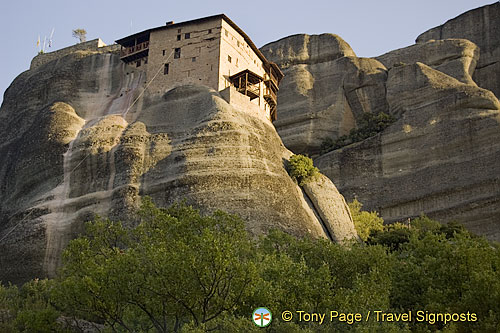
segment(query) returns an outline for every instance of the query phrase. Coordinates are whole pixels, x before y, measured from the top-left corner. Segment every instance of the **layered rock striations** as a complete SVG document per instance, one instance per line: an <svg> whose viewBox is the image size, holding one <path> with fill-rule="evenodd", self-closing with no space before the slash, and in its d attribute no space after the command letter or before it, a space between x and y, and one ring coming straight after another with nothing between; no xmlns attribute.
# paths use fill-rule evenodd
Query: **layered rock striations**
<svg viewBox="0 0 500 333"><path fill-rule="evenodd" d="M381 112L386 110L384 83L387 75L385 65L374 59L358 58L348 44L338 36L333 34L311 35L302 34L288 37L264 46L260 49L266 57L280 66L285 75L281 83L278 98L278 119L274 124L285 145L295 153L317 154L320 150L322 141L327 137L337 137L347 133L355 126L355 118L361 116L363 112Z"/></svg>
<svg viewBox="0 0 500 333"><path fill-rule="evenodd" d="M264 54L282 66L285 77L280 87L277 128L286 146L296 153L306 153L315 157L315 163L338 187L348 200L358 197L366 209L379 211L386 221L391 222L427 214L442 221L459 221L473 231L496 240L500 239L500 107L497 97L500 71L496 69L499 33L498 14L499 3L495 3L466 13L420 36L415 45L389 52L373 59L357 58L347 44L337 36L327 39L308 35L291 36L269 44L261 48ZM376 113L385 112L393 115L397 121L377 135L323 155L319 155L321 143L327 138L335 139L355 128L364 112ZM331 56L313 57L317 49L330 49ZM296 54L306 54L310 57L303 56L298 62ZM320 39L324 45L314 46Z"/></svg>
<svg viewBox="0 0 500 333"><path fill-rule="evenodd" d="M141 196L148 195L161 207L183 199L206 212L221 209L238 214L245 220L248 230L255 235L276 228L301 236L326 237L339 241L356 237L349 211L334 185L330 182L321 193L322 198L315 198L315 193L307 194L291 180L286 171L285 163L291 154L283 145L273 126L265 117L228 104L218 93L203 86L185 86L176 88L161 96L143 94L144 78L142 73L122 63L117 54L86 51L72 53L22 73L7 90L0 113L0 264L0 281L21 282L34 277L53 276L61 262L61 251L68 242L83 230L83 223L97 214L132 222ZM338 211L324 211L324 199L337 204Z"/></svg>
<svg viewBox="0 0 500 333"><path fill-rule="evenodd" d="M478 61L476 69L473 76L474 81L481 87L492 91L500 99L500 1L493 4L474 9L460 15L448 21L442 25L431 29L423 33L417 37L416 42L421 43L431 40L436 40L454 38L459 38L466 39L476 44L480 49L481 56Z"/></svg>

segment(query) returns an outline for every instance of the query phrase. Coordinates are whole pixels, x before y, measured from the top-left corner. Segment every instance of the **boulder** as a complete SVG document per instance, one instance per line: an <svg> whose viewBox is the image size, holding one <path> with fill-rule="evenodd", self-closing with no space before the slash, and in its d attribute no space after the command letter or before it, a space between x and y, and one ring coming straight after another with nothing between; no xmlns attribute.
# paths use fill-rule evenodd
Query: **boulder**
<svg viewBox="0 0 500 333"><path fill-rule="evenodd" d="M328 236L334 241L338 243L342 243L349 242L353 240L358 240L358 236L354 226L349 208L343 196L339 193L337 189L330 179L320 173L318 178L308 182L303 185L304 192L311 201L314 207L327 231Z"/></svg>

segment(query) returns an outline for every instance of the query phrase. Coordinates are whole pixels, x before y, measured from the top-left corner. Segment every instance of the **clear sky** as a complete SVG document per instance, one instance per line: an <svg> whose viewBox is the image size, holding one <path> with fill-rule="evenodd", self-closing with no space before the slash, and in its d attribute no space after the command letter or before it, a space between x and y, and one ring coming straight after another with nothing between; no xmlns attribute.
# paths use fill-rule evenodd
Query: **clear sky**
<svg viewBox="0 0 500 333"><path fill-rule="evenodd" d="M419 34L468 10L496 2L495 0L361 0L341 1L329 0L311 1L252 0L248 1L228 0L224 1L212 0L199 1L187 0L120 0L0 0L0 48L1 52L0 73L0 101L3 101L3 93L17 75L29 68L30 61L37 53L36 44L39 34L42 42L54 30L52 47L47 52L75 44L77 40L72 37L72 29L85 28L88 40L99 37L107 44L132 33L163 25L168 21L178 22L223 13L228 16L247 33L258 47L289 35L300 33L317 34L326 32L340 35L353 49L358 56L369 57L379 55L391 50L411 45Z"/></svg>

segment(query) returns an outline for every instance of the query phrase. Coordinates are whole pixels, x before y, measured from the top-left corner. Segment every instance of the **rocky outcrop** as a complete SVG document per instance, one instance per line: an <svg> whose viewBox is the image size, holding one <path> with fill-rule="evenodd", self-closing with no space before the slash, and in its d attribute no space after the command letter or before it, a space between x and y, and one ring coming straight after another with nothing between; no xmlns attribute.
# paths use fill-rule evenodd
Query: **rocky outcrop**
<svg viewBox="0 0 500 333"><path fill-rule="evenodd" d="M52 276L61 263L61 252L65 245L82 230L83 222L99 215L131 221L142 196L148 195L161 207L183 199L205 212L221 209L238 214L246 221L247 229L255 235L276 228L299 236L328 237L328 233L335 235L336 239L344 239L346 224L352 229L352 220L343 207L337 218L330 210L328 218L336 223L325 227L312 201L317 202L314 193L308 196L290 179L284 166L291 153L283 145L273 126L268 120L228 104L214 91L202 86L182 86L156 97L145 94L141 97L144 76L122 63L117 55L92 52L74 52L21 74L8 89L0 113L0 265L0 280L18 283L33 277ZM343 199L332 184L320 194L340 203Z"/></svg>
<svg viewBox="0 0 500 333"><path fill-rule="evenodd" d="M476 67L476 64L479 59L479 48L473 43L464 39L447 39L445 40L433 40L423 43L416 44L408 47L392 51L376 58L389 69L398 66L419 62L423 63L464 83L472 85L476 85L471 76Z"/></svg>
<svg viewBox="0 0 500 333"><path fill-rule="evenodd" d="M358 239L356 231L352 223L348 223L352 218L349 208L343 196L339 193L337 189L330 179L325 176L320 174L318 178L310 181L303 185L304 192L311 201L322 223L325 227L328 235L334 242L343 243Z"/></svg>
<svg viewBox="0 0 500 333"><path fill-rule="evenodd" d="M442 25L431 29L421 34L416 40L417 43L421 43L431 40L436 40L454 38L461 38L469 40L479 46L481 54L472 79L481 87L490 90L500 99L500 4L498 1L493 4L474 9L462 14L455 18L448 21Z"/></svg>
<svg viewBox="0 0 500 333"><path fill-rule="evenodd" d="M358 58L351 52L338 52L340 42L325 41L321 49L331 48L333 57L302 57L300 62L296 60L296 53L304 54L309 49L304 47L302 52L285 52L299 49L298 36L293 36L268 44L262 48L263 53L282 66L285 77L280 85L277 128L286 146L296 153L305 153L315 157L315 163L336 185L349 201L357 196L367 210L377 210L389 223L425 213L444 222L455 220L463 223L471 230L495 240L500 240L500 165L500 114L498 101L500 68L497 68L499 56L500 3L496 3L466 13L419 36L415 45L392 51L373 59ZM399 119L378 135L318 157L320 143L327 138L335 139L356 127L361 115L366 112L387 112ZM308 36L308 40L318 40L318 36Z"/></svg>
<svg viewBox="0 0 500 333"><path fill-rule="evenodd" d="M322 35L294 35L266 45L260 49L267 58L281 66L285 76L281 83L278 98L278 119L274 124L286 147L297 153L317 154L320 150L322 141L329 137L336 137L348 133L355 125L355 119L365 112L378 113L387 109L384 84L387 75L385 66L375 59L357 58L349 45L337 35L324 34Z"/></svg>
<svg viewBox="0 0 500 333"><path fill-rule="evenodd" d="M443 222L450 221L459 221L472 231L496 240L500 240L500 164L500 104L493 93L473 85L467 85L426 65L418 63L400 66L390 69L387 84L387 98L391 113L398 114L400 119L378 135L318 157L315 162L322 172L334 181L348 200L357 197L368 210L377 210L387 222L398 221L424 213Z"/></svg>

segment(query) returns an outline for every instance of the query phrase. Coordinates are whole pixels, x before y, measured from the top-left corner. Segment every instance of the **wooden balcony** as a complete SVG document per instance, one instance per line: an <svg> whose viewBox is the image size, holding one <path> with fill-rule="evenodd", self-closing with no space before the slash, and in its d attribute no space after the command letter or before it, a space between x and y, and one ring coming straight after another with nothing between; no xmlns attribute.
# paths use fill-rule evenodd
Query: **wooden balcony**
<svg viewBox="0 0 500 333"><path fill-rule="evenodd" d="M231 82L238 92L250 97L250 100L257 98L259 98L260 94L260 84L263 80L263 78L248 69L231 76L230 79Z"/></svg>
<svg viewBox="0 0 500 333"><path fill-rule="evenodd" d="M139 43L139 44L128 47L122 47L120 56L122 60L126 62L130 62L144 57L148 55L149 51L149 41L144 41L146 42Z"/></svg>

